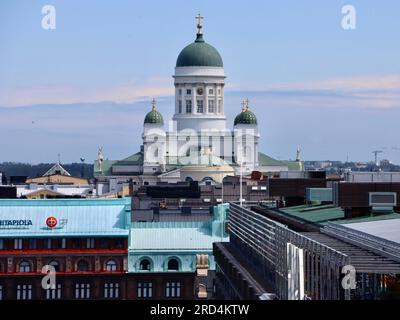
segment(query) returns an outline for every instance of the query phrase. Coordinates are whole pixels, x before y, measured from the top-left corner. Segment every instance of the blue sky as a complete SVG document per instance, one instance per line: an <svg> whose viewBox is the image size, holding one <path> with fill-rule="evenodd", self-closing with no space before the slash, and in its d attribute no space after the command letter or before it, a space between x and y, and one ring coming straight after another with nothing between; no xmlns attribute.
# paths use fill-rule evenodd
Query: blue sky
<svg viewBox="0 0 400 320"><path fill-rule="evenodd" d="M54 161L60 152L64 162L77 161L83 155L89 162L95 158L97 145L103 145L106 157L117 159L134 153L139 147L142 120L153 96L159 98L159 108L166 118L171 115L173 107L173 82L171 77L176 58L182 48L194 40L196 23L194 17L200 12L205 18L203 24L206 41L214 45L222 55L227 76L227 113L229 122L240 109L240 101L247 96L261 121L261 149L272 156L283 159L294 157L297 146L302 146L304 159L335 159L368 160L373 159L371 150L384 149L382 156L400 163L399 138L398 122L400 111L400 44L398 40L400 5L399 1L288 1L104 1L52 0L40 1L4 0L0 5L0 161ZM356 7L357 30L346 31L341 28L341 9L346 3ZM56 30L41 29L42 7L48 3L56 7Z"/></svg>

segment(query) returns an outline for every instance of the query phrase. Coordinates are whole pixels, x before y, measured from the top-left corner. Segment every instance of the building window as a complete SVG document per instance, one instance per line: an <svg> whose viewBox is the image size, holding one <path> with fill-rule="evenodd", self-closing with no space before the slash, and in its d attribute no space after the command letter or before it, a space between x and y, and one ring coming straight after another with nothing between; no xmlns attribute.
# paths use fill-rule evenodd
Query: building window
<svg viewBox="0 0 400 320"><path fill-rule="evenodd" d="M52 249L52 240L53 239L49 238L47 239L46 240L46 248L48 249Z"/></svg>
<svg viewBox="0 0 400 320"><path fill-rule="evenodd" d="M149 260L147 259L142 259L140 262L139 267L140 271L150 271L151 269L151 264Z"/></svg>
<svg viewBox="0 0 400 320"><path fill-rule="evenodd" d="M101 239L100 242L100 247L103 248L109 248L109 243L108 239Z"/></svg>
<svg viewBox="0 0 400 320"><path fill-rule="evenodd" d="M0 250L4 249L4 239L0 239Z"/></svg>
<svg viewBox="0 0 400 320"><path fill-rule="evenodd" d="M153 291L152 288L153 287L152 282L138 282L137 293L137 297L140 298L152 298L153 294L152 296Z"/></svg>
<svg viewBox="0 0 400 320"><path fill-rule="evenodd" d="M89 299L90 297L90 284L86 283L78 283L76 284L75 285L75 299Z"/></svg>
<svg viewBox="0 0 400 320"><path fill-rule="evenodd" d="M60 266L58 261L54 260L51 261L47 264L51 266L55 269L56 272L58 272L60 271Z"/></svg>
<svg viewBox="0 0 400 320"><path fill-rule="evenodd" d="M61 284L56 284L55 288L50 288L46 290L46 299L48 300L52 300L61 299L62 293L62 288Z"/></svg>
<svg viewBox="0 0 400 320"><path fill-rule="evenodd" d="M186 113L192 113L192 101L190 100L186 100Z"/></svg>
<svg viewBox="0 0 400 320"><path fill-rule="evenodd" d="M91 249L95 247L95 239L93 238L87 238L86 241L86 248Z"/></svg>
<svg viewBox="0 0 400 320"><path fill-rule="evenodd" d="M222 111L222 100L218 100L218 113L221 113Z"/></svg>
<svg viewBox="0 0 400 320"><path fill-rule="evenodd" d="M168 261L168 266L167 264L168 271L178 271L179 269L179 263L177 259L173 258Z"/></svg>
<svg viewBox="0 0 400 320"><path fill-rule="evenodd" d="M213 89L209 89L209 95L213 95L214 94L214 90Z"/></svg>
<svg viewBox="0 0 400 320"><path fill-rule="evenodd" d="M0 301L3 300L3 287L4 286L0 285Z"/></svg>
<svg viewBox="0 0 400 320"><path fill-rule="evenodd" d="M119 238L115 240L114 245L117 248L123 248L125 245L124 239Z"/></svg>
<svg viewBox="0 0 400 320"><path fill-rule="evenodd" d="M187 95L191 95L191 89L187 89L186 92Z"/></svg>
<svg viewBox="0 0 400 320"><path fill-rule="evenodd" d="M109 299L115 299L119 298L119 283L105 283L104 288L104 298Z"/></svg>
<svg viewBox="0 0 400 320"><path fill-rule="evenodd" d="M66 242L67 244L66 238L62 238L61 241L61 248L64 249L66 248Z"/></svg>
<svg viewBox="0 0 400 320"><path fill-rule="evenodd" d="M106 271L113 272L117 271L117 264L115 260L108 260L106 264Z"/></svg>
<svg viewBox="0 0 400 320"><path fill-rule="evenodd" d="M17 300L31 300L32 298L32 285L17 285Z"/></svg>
<svg viewBox="0 0 400 320"><path fill-rule="evenodd" d="M169 281L166 283L165 292L165 296L168 298L179 298L181 295L181 282L179 281Z"/></svg>
<svg viewBox="0 0 400 320"><path fill-rule="evenodd" d="M218 89L218 95L221 95L221 89Z"/></svg>
<svg viewBox="0 0 400 320"><path fill-rule="evenodd" d="M203 100L197 100L197 113L202 113L204 112L203 107Z"/></svg>
<svg viewBox="0 0 400 320"><path fill-rule="evenodd" d="M30 263L26 261L22 261L19 265L19 272L26 273L30 272L31 271L31 267Z"/></svg>
<svg viewBox="0 0 400 320"><path fill-rule="evenodd" d="M36 239L29 239L29 249L36 249L37 245L37 243Z"/></svg>
<svg viewBox="0 0 400 320"><path fill-rule="evenodd" d="M182 113L182 100L179 100L178 103L178 113Z"/></svg>
<svg viewBox="0 0 400 320"><path fill-rule="evenodd" d="M77 249L82 247L82 239L73 239L71 240L72 246L72 248L76 248Z"/></svg>
<svg viewBox="0 0 400 320"><path fill-rule="evenodd" d="M214 113L215 111L214 104L214 100L208 100L208 112L210 113Z"/></svg>
<svg viewBox="0 0 400 320"><path fill-rule="evenodd" d="M179 95L182 95L182 89L179 89L178 91Z"/></svg>
<svg viewBox="0 0 400 320"><path fill-rule="evenodd" d="M19 250L23 248L23 239L14 239L14 249L19 249Z"/></svg>
<svg viewBox="0 0 400 320"><path fill-rule="evenodd" d="M89 271L89 263L85 260L79 260L77 264L77 271L85 272Z"/></svg>

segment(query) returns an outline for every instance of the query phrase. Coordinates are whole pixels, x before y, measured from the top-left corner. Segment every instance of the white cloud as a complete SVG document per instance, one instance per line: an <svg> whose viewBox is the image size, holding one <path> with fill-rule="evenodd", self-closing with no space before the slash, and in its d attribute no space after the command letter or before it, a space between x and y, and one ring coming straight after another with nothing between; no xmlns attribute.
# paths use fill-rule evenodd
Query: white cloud
<svg viewBox="0 0 400 320"><path fill-rule="evenodd" d="M257 101L257 94L252 98L252 91L263 92L262 100L271 103L281 105L309 107L336 107L341 108L348 107L371 108L400 108L400 75L378 75L374 76L364 76L289 83L267 85L263 84L227 84L227 91L240 91L243 96L248 95L251 100ZM68 86L0 88L0 105L9 107L39 104L56 104L93 103L107 101L122 103L128 103L161 96L173 96L174 90L172 79L168 77L154 77L143 80L135 80L129 83L106 87L84 87Z"/></svg>
<svg viewBox="0 0 400 320"><path fill-rule="evenodd" d="M172 95L174 92L172 80L160 77L153 77L153 78L141 80L135 80L130 83L106 87L87 87L65 86L55 86L45 87L41 86L4 88L0 88L0 106L10 107L43 104L62 104L85 103L93 103L105 101L110 101L120 103L128 103L133 102L150 97L165 96Z"/></svg>
<svg viewBox="0 0 400 320"><path fill-rule="evenodd" d="M249 91L255 91L264 93L262 99L268 99L269 103L288 106L314 107L361 108L400 108L400 75L383 75L379 76L370 76L343 78L303 82L268 85L250 85L246 86ZM253 100L257 100L257 96Z"/></svg>

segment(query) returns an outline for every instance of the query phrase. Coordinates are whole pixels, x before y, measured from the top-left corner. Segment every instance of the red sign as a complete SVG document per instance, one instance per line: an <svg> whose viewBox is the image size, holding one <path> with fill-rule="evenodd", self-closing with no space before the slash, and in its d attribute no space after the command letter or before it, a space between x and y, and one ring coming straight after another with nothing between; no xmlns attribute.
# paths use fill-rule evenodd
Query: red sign
<svg viewBox="0 0 400 320"><path fill-rule="evenodd" d="M57 224L58 222L56 218L52 216L50 218L49 216L46 220L46 225L50 228L54 228Z"/></svg>

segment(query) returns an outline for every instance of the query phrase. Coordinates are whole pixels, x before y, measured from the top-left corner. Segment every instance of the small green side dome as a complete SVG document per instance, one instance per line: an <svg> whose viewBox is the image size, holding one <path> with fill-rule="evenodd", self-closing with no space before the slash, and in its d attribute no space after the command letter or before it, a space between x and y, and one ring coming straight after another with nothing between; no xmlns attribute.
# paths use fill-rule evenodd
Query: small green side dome
<svg viewBox="0 0 400 320"><path fill-rule="evenodd" d="M234 125L242 124L257 125L257 119L254 113L247 109L243 111L238 115L237 115L234 121Z"/></svg>
<svg viewBox="0 0 400 320"><path fill-rule="evenodd" d="M156 109L156 102L154 98L153 97L152 104L152 110L148 113L146 115L144 120L144 124L158 124L162 125L164 124L162 115Z"/></svg>
<svg viewBox="0 0 400 320"><path fill-rule="evenodd" d="M180 53L177 59L176 66L177 67L202 66L215 67L223 67L223 62L221 57L217 50L212 46L205 42L201 33L198 33L195 42L185 47Z"/></svg>

